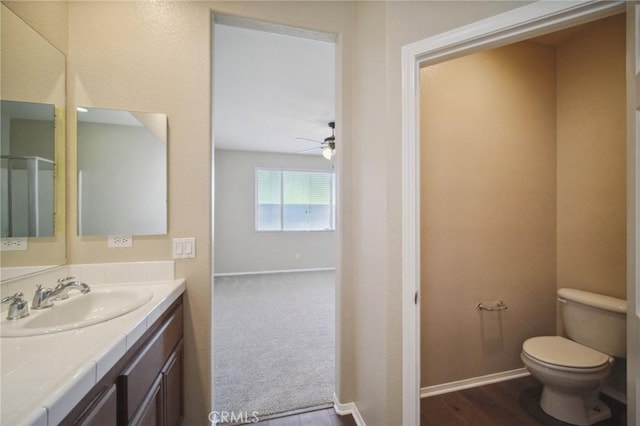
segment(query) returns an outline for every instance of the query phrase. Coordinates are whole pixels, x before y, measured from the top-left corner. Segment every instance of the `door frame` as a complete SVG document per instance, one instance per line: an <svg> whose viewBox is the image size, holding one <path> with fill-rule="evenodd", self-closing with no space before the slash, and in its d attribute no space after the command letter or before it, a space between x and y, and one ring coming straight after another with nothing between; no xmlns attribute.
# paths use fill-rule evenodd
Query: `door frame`
<svg viewBox="0 0 640 426"><path fill-rule="evenodd" d="M336 121L344 124L335 128L335 136L340 141L345 140L342 136L347 133L344 129L349 123L343 112L344 94L342 88L343 72L342 65L345 59L343 49L344 42L340 34L323 29L314 29L306 28L287 22L272 22L263 17L251 17L233 12L227 12L212 10L209 16L210 20L211 86L213 92L215 84L214 67L215 55L215 25L224 25L275 34L285 34L297 37L324 41L332 44L334 49L334 79L335 85L334 114ZM333 364L335 381L333 398L336 402L340 385L339 364L338 360L341 346L340 328L341 324L339 320L341 297L343 264L340 253L345 239L342 224L343 193L342 186L345 165L349 163L345 158L346 150L341 142L336 148L337 156L334 163L335 196L334 233L335 238L334 247L336 254L334 269L335 273L334 283L336 296L333 301L336 313L334 328L335 340L334 354L336 358ZM215 138L215 123L211 120L211 187L213 191L211 210L211 268L210 283L211 287L210 306L214 306L214 281L216 276L213 256L216 251L215 242L215 207L216 203L215 188L215 153L216 149ZM216 354L214 346L214 314L212 308L210 318L210 345L211 357L210 380L210 406L213 413L219 409L215 405L215 372L213 365ZM212 91L211 96L211 109L212 119L215 106L215 98ZM289 271L274 271L278 272L291 272Z"/></svg>
<svg viewBox="0 0 640 426"><path fill-rule="evenodd" d="M593 0L559 2L542 0L432 37L403 46L402 51L402 269L402 331L403 426L420 425L420 262L420 165L419 102L420 98L419 71L421 67L441 62L480 51L495 48L616 14L626 11L625 1L604 2ZM627 283L630 311L635 308L635 296L640 294L640 264L632 261L634 273L628 273ZM639 213L630 207L628 218L628 259L634 259L639 237L634 231ZM636 205L635 201L640 200L640 188L635 184L636 166L627 171L629 188L629 205ZM629 377L627 394L635 400L635 378ZM630 155L637 151L639 143L635 140L630 142ZM634 418L637 414L629 412L629 418ZM632 352L637 354L637 347Z"/></svg>

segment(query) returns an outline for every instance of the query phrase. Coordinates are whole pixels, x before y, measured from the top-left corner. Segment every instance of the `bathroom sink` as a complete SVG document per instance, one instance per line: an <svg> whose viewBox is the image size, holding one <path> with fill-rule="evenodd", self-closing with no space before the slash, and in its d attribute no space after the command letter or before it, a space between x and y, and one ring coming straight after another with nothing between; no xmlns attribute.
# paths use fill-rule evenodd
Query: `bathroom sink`
<svg viewBox="0 0 640 426"><path fill-rule="evenodd" d="M4 318L0 324L0 337L18 337L40 335L53 333L85 327L116 318L134 310L148 302L153 296L150 290L134 287L93 287L90 293L84 294L74 293L66 300L54 302L54 306L40 310L31 310L29 317L16 320L9 320Z"/></svg>

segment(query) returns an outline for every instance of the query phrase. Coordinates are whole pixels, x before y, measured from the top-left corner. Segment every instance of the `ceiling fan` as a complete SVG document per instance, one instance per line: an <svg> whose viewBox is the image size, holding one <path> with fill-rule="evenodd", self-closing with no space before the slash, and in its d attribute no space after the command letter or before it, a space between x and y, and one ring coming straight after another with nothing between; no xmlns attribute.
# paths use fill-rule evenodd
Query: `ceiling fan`
<svg viewBox="0 0 640 426"><path fill-rule="evenodd" d="M314 150L321 149L323 157L328 160L331 160L335 154L335 133L334 135L335 127L335 122L328 122L328 126L332 129L332 135L324 139L324 141L320 141L306 138L299 137L295 138L299 140L304 140L320 144L320 146L300 151L300 153Z"/></svg>

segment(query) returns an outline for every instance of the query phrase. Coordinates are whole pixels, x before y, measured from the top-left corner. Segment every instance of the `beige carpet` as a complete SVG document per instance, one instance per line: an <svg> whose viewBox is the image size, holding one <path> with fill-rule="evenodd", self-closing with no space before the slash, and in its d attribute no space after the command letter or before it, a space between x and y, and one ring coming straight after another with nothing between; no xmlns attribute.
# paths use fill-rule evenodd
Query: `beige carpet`
<svg viewBox="0 0 640 426"><path fill-rule="evenodd" d="M216 277L214 292L214 345L215 411L258 412L261 416L330 403L334 392L334 353L335 308L334 271L272 274L224 277Z"/></svg>

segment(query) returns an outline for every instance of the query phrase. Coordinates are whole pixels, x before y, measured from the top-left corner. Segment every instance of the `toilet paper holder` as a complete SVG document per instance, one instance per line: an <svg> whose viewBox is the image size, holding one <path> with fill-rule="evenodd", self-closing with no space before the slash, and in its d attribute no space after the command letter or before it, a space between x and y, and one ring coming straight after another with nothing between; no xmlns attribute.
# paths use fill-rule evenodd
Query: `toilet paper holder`
<svg viewBox="0 0 640 426"><path fill-rule="evenodd" d="M493 311L500 311L508 309L508 307L502 300L498 299L490 304L487 304L480 302L476 305L478 310Z"/></svg>

